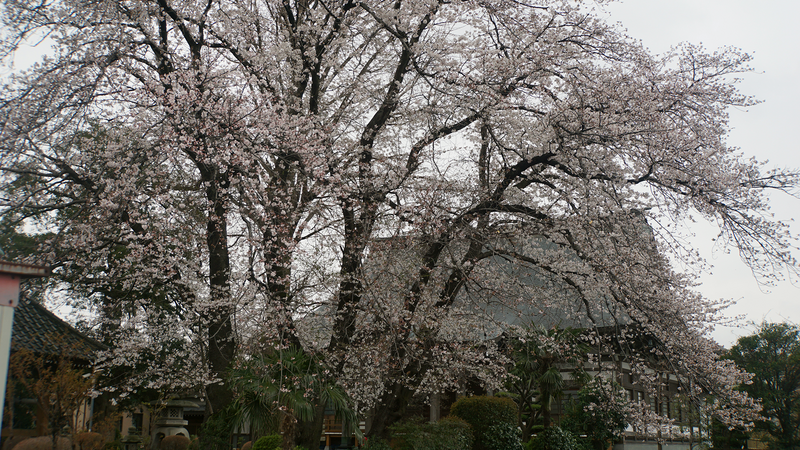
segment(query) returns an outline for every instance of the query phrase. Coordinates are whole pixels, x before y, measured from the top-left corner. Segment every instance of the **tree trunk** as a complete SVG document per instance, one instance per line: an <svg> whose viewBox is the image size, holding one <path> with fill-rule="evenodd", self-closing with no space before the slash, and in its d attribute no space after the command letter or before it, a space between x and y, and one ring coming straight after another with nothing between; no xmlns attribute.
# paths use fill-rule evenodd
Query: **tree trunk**
<svg viewBox="0 0 800 450"><path fill-rule="evenodd" d="M211 375L222 379L234 357L236 345L233 339L233 330L231 322L230 264L227 231L227 207L223 192L230 182L226 175L217 174L209 184L206 193L209 203L207 230L207 245L209 253L209 267L210 293L213 307L204 313L208 322L208 334L209 338L207 356ZM232 394L224 382L211 384L207 387L208 403L207 413L213 414L222 411L232 400Z"/></svg>
<svg viewBox="0 0 800 450"><path fill-rule="evenodd" d="M318 449L322 433L325 408L325 404L319 404L315 407L314 418L309 421L299 421L297 427L297 444L308 449Z"/></svg>
<svg viewBox="0 0 800 450"><path fill-rule="evenodd" d="M292 450L295 445L295 436L297 429L297 421L293 415L293 414L287 412L283 414L279 430L282 436L282 443L281 450Z"/></svg>
<svg viewBox="0 0 800 450"><path fill-rule="evenodd" d="M545 408L543 404L542 406L542 411L543 427L546 429L550 427L551 425L551 412L549 408Z"/></svg>
<svg viewBox="0 0 800 450"><path fill-rule="evenodd" d="M381 399L374 409L372 419L366 432L367 437L380 437L386 439L389 437L389 426L399 421L403 417L407 407L414 393L410 388L399 383L395 383L392 390L383 395Z"/></svg>

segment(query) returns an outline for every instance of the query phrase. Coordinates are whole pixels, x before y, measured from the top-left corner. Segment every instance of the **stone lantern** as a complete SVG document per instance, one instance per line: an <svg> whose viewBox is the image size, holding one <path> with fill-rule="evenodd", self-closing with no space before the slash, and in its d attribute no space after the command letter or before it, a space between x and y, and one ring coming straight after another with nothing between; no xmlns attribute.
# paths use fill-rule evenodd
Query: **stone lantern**
<svg viewBox="0 0 800 450"><path fill-rule="evenodd" d="M162 403L158 418L155 421L155 428L151 435L151 450L158 450L162 439L168 436L174 436L178 435L190 438L189 432L185 427L189 422L183 418L184 408L188 407L197 408L197 404L193 402L184 400L170 400L165 403Z"/></svg>
<svg viewBox="0 0 800 450"><path fill-rule="evenodd" d="M128 434L121 439L123 450L141 450L142 440L141 436L137 432L137 427L129 427Z"/></svg>

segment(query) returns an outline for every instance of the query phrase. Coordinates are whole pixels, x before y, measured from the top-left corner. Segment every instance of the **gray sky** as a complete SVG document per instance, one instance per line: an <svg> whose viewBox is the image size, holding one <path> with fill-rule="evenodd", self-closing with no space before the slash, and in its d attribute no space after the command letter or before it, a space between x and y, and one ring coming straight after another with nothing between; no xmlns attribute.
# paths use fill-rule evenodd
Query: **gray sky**
<svg viewBox="0 0 800 450"><path fill-rule="evenodd" d="M607 6L612 21L621 21L632 37L639 38L653 53L663 53L673 45L684 41L703 44L709 51L724 46L738 47L754 56L751 65L755 71L744 75L740 88L743 93L754 96L764 102L748 109L731 111L731 131L728 141L729 145L739 147L746 156L770 161L770 166L785 167L800 167L800 140L797 136L800 101L800 33L796 20L800 13L800 2L793 0L762 0L758 2L738 0L623 0ZM709 298L731 298L739 302L729 310L728 315L745 315L744 322L779 321L800 322L800 289L787 280L773 287L760 287L748 269L735 254L726 254L713 246L713 232L710 227L695 226L692 230L697 235L692 241L713 266L712 273L701 277L699 291ZM800 209L800 200L784 195L772 197L775 216L783 220L792 220ZM743 329L719 327L712 336L726 347L732 345L738 336L750 334L753 328L745 325ZM792 231L800 234L800 223Z"/></svg>

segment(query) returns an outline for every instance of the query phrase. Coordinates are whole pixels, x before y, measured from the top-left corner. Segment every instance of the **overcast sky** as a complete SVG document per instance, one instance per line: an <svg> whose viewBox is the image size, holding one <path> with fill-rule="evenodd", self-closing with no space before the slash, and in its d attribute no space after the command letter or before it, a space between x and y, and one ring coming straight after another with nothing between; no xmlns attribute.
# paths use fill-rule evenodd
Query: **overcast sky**
<svg viewBox="0 0 800 450"><path fill-rule="evenodd" d="M739 0L624 0L606 7L612 20L621 22L632 37L640 39L652 52L663 53L673 45L683 41L702 44L709 49L730 46L737 47L755 56L751 64L755 72L744 75L740 88L743 93L754 96L764 102L744 110L731 111L731 133L728 140L729 145L740 147L745 155L769 160L771 165L782 167L800 167L799 113L800 103L800 29L795 22L800 14L800 0L762 0L758 2ZM693 242L714 267L711 274L702 276L699 290L708 298L733 298L739 302L729 311L729 315L745 315L744 322L779 321L800 322L800 289L788 281L771 288L760 287L748 269L735 254L726 255L714 248L710 228L695 226L696 236ZM777 218L793 220L800 210L800 200L783 195L773 197L773 211ZM713 337L727 347L733 344L738 336L750 334L753 327L735 329L718 327ZM799 223L793 230L800 234Z"/></svg>

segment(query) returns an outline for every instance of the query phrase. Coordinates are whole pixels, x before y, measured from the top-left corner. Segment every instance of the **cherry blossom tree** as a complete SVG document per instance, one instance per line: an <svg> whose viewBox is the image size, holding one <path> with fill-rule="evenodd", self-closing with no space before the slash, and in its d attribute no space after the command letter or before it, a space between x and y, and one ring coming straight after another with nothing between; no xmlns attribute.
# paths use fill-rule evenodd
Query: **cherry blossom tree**
<svg viewBox="0 0 800 450"><path fill-rule="evenodd" d="M142 348L181 343L152 369L176 368L149 379L148 384L202 384L213 412L231 402L231 392L220 380L238 352L276 341L318 351L361 411L372 410L370 435L381 434L413 398L457 387L469 376L497 389L505 373L491 338L516 317L551 318L588 328L624 323L654 338L654 352L701 391L732 402L719 412L727 422L746 421L753 404L730 387L746 379L734 366L719 361L705 334L725 304L704 299L692 291L692 279L671 269L669 254L699 265L670 226L694 214L710 219L760 278L796 268L787 227L768 216L767 190L791 191L797 184L797 171L769 169L726 146L727 108L755 103L735 89L735 74L748 70L749 56L733 48L712 52L686 44L665 55L651 55L618 27L604 22L592 3L566 0L403 1L235 0L177 1L5 0L1 54L8 59L24 43L44 38L54 49L42 62L5 80L0 93L0 158L3 214L14 226L38 227L54 234L41 258L54 265L82 305L93 307L107 337L121 343L108 362L134 364Z"/></svg>

